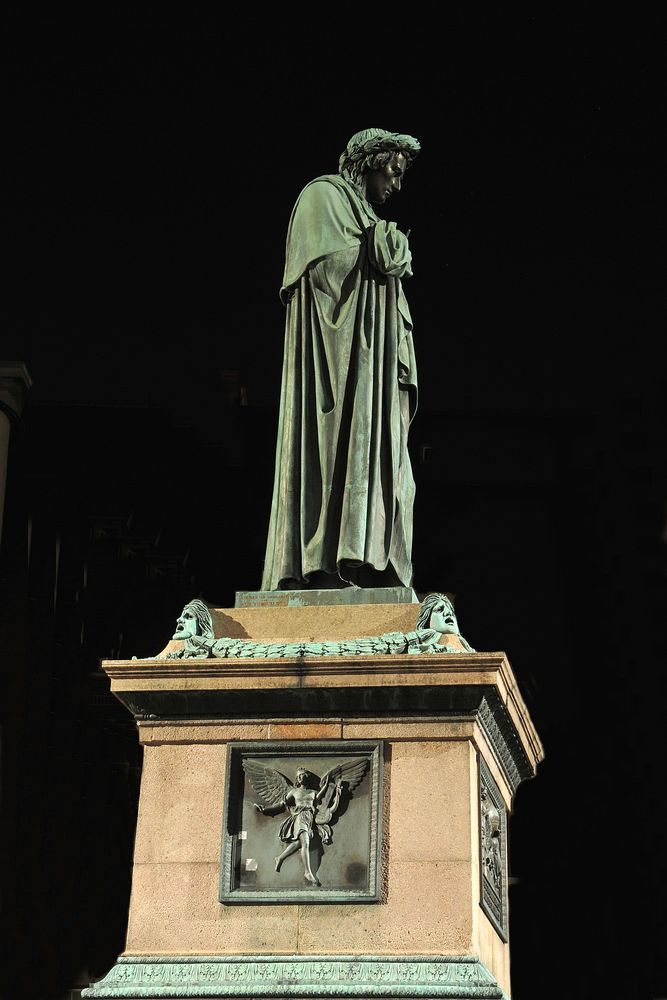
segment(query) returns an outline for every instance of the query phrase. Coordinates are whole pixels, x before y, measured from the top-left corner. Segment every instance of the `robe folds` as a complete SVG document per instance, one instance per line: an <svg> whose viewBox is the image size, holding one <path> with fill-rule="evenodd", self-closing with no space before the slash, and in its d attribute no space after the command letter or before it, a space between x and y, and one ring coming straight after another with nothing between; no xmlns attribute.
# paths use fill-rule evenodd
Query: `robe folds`
<svg viewBox="0 0 667 1000"><path fill-rule="evenodd" d="M302 190L292 213L287 236L285 269L281 297L287 308L284 357L273 497L262 590L355 583L365 586L410 586L414 482L407 447L408 428L415 411L417 384L410 312L401 285L401 276L410 275L411 256L406 236L392 223L379 219L358 188L339 175L317 177ZM323 573L338 583L321 582Z"/></svg>

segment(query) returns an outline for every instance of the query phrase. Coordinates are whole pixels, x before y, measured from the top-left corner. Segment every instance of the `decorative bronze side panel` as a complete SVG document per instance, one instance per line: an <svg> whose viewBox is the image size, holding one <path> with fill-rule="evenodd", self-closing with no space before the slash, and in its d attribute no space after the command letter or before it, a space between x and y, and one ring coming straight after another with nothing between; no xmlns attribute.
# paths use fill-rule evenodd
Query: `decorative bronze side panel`
<svg viewBox="0 0 667 1000"><path fill-rule="evenodd" d="M380 898L379 868L381 833L382 741L282 741L269 743L229 743L228 750L221 862L220 901L226 903L376 902Z"/></svg>
<svg viewBox="0 0 667 1000"><path fill-rule="evenodd" d="M479 757L480 839L480 905L504 941L508 941L507 864L507 813L502 797L497 785L483 759Z"/></svg>

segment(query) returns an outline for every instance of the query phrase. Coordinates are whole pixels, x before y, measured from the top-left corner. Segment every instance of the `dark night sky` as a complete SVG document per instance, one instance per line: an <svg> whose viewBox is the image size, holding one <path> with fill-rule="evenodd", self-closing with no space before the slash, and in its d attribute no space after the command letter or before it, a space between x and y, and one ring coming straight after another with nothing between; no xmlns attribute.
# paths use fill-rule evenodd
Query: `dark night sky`
<svg viewBox="0 0 667 1000"><path fill-rule="evenodd" d="M418 136L423 151L385 213L410 232L415 274L405 286L415 324L422 428L442 428L444 455L471 421L544 421L573 428L591 421L610 450L604 460L615 466L612 416L627 398L663 413L667 386L664 341L664 26L662 20L622 22L604 18L445 15L443 23L385 6L357 14L337 9L322 15L212 15L176 25L117 13L65 20L60 12L8 27L5 40L6 106L3 127L8 171L4 199L6 262L0 358L24 361L33 379L31 406L77 403L166 407L177 427L192 427L203 445L222 443L228 429L222 415L223 372L240 371L249 405L266 414L266 439L275 438L284 317L278 297L288 216L301 187L318 174L333 172L350 134L373 125ZM476 610L470 597L467 617L503 644L519 669L533 657L544 674L530 707L547 736L550 755L515 821L518 857L532 858L546 878L529 898L552 939L546 965L558 954L558 906L567 920L569 903L542 894L592 879L610 913L617 867L633 869L602 834L586 776L595 766L585 734L606 674L594 654L596 620L591 621L590 656L565 653L568 632L550 632L565 607L584 634L593 558L580 583L574 563L560 577L543 567L546 594L488 593ZM602 929L590 940L581 911L571 941L589 943L602 968L623 936L608 915L595 910ZM480 524L475 576L504 580L493 557L493 526ZM527 931L533 911L517 897L518 958L527 967L536 947ZM62 447L72 463L96 447L84 424ZM544 837L548 856L561 825L570 841L558 868L532 843ZM187 471L187 455L180 451L164 478ZM543 621L524 643L521 615ZM649 871L632 871L636 904ZM597 747L608 735L600 716L592 729ZM606 776L600 793L609 809L614 780ZM491 439L476 461L498 460ZM578 850L579 822L595 828ZM442 589L458 589L443 564ZM557 661L564 663L562 679L546 676ZM655 468L657 506L665 472ZM571 813L562 814L574 780ZM569 995L592 998L585 985ZM557 701L572 683L572 701ZM433 526L451 540L452 526ZM204 485L218 485L214 469Z"/></svg>
<svg viewBox="0 0 667 1000"><path fill-rule="evenodd" d="M408 16L377 32L370 14L358 22L354 45L344 45L350 24L336 20L325 33L317 20L308 31L257 16L176 26L43 19L10 48L10 181L5 194L10 224L9 316L3 326L3 356L24 358L36 383L31 400L165 404L215 437L207 418L224 368L242 370L252 404L276 404L283 318L278 296L287 219L299 189L315 175L333 171L349 134L372 123L418 135L424 151L389 214L411 232L415 275L408 288L419 350L422 406L430 408L575 410L588 398L612 395L628 380L658 377L656 335L660 269L656 256L661 173L661 64L652 56L658 26L636 28L552 20L464 18L437 26Z"/></svg>

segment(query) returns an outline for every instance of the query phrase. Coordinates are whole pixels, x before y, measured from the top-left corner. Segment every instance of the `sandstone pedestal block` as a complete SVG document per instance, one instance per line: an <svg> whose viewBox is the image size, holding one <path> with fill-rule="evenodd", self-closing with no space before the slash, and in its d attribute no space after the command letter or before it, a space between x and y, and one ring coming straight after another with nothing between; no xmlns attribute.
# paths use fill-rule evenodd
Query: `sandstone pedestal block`
<svg viewBox="0 0 667 1000"><path fill-rule="evenodd" d="M115 694L136 717L144 758L126 950L106 978L83 994L88 997L508 997L510 989L507 895L507 822L518 783L534 775L543 752L504 652L302 657L295 659L166 659L103 662ZM376 900L320 902L312 885L287 901L220 903L219 884L225 810L229 760L245 745L261 759L274 760L282 747L298 748L303 740L304 753L379 741L382 765L378 780L379 888ZM238 634L258 641L344 638L414 627L415 604L372 606L240 608L213 611L217 634ZM360 810L352 797L333 835L340 846ZM299 856L285 862L285 876L294 877ZM323 848L322 883L331 857ZM283 817L265 821L276 834Z"/></svg>

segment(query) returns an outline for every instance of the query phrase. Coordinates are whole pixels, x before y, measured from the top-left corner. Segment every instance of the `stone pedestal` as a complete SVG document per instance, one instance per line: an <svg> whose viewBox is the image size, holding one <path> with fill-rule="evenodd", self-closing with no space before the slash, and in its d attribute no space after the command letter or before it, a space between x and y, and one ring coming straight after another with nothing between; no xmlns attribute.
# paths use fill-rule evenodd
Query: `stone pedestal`
<svg viewBox="0 0 667 1000"><path fill-rule="evenodd" d="M83 994L88 997L504 997L510 994L507 906L507 819L518 783L533 776L543 752L504 652L243 660L146 660L103 662L115 695L134 713L145 750L126 950L107 978ZM218 901L227 760L237 740L274 748L311 740L309 747L347 741L381 741L379 901L320 903L311 899L229 905ZM285 641L348 638L414 628L415 605L243 608L212 611L216 634ZM335 835L340 842L353 818L352 804Z"/></svg>

